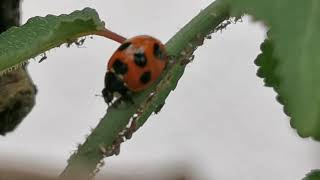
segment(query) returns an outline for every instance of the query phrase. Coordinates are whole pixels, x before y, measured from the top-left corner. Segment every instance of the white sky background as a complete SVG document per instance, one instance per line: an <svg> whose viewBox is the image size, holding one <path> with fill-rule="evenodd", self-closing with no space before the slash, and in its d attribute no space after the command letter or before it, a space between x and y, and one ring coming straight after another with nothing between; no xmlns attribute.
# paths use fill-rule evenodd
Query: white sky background
<svg viewBox="0 0 320 180"><path fill-rule="evenodd" d="M180 163L187 164L198 179L234 180L232 179L261 180L279 179L284 180L300 179L310 170L320 167L319 154L320 144L308 139L302 139L290 128L288 119L282 111L282 107L275 99L275 94L272 89L263 87L263 80L255 76L257 67L252 63L259 52L259 46L265 35L263 27L259 24L250 22L249 18L244 18L244 22L229 27L222 33L217 33L201 47L197 50L195 60L187 68L175 91L171 93L160 114L151 116L145 125L134 136L131 140L123 144L120 155L107 160L102 172L134 174L143 173L144 169ZM32 59L28 69L38 89L37 105L16 131L0 138L0 167L4 165L16 166L42 173L59 174L66 165L66 160L79 142L83 142L84 137L105 113L106 106L102 98L94 96L103 89L103 81L107 60L119 44L99 37L95 37L86 41L83 48L59 48L51 50L48 54L48 59L39 64ZM140 34L147 34L155 36L165 42L195 15L212 2L211 0L164 0L160 1L140 0L131 1L127 0L108 1L102 0L25 0L22 5L23 24L28 18L39 15L69 13L74 10L89 7L95 8L110 29L128 37Z"/></svg>

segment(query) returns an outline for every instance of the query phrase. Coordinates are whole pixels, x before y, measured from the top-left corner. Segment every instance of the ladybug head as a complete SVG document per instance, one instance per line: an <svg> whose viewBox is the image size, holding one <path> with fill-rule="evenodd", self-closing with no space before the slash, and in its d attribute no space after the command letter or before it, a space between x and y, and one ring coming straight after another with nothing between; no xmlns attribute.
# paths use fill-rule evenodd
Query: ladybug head
<svg viewBox="0 0 320 180"><path fill-rule="evenodd" d="M106 103L109 104L111 103L114 97L115 96L119 95L124 97L127 96L128 90L128 89L125 84L121 79L121 78L116 75L115 73L111 72L106 72L105 77L105 87L102 91L102 94Z"/></svg>

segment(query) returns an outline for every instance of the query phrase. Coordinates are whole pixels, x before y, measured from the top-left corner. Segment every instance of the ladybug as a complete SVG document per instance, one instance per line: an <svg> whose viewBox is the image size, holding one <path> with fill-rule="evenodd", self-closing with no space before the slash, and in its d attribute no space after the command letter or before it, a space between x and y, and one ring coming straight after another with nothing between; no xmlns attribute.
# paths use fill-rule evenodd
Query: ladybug
<svg viewBox="0 0 320 180"><path fill-rule="evenodd" d="M102 90L102 94L106 103L110 104L114 98L114 97L129 101L133 103L132 99L130 97L131 93L139 92L145 89L156 80L161 74L165 68L168 61L168 57L166 52L165 47L160 41L153 37L146 35L140 35L126 40L122 43L108 61L107 70L104 81L105 85L104 89Z"/></svg>

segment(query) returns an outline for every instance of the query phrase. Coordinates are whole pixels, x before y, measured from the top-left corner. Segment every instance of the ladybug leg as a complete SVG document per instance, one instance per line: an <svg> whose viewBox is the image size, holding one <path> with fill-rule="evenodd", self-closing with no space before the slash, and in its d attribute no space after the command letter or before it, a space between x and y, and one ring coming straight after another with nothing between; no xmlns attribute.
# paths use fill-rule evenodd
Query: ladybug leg
<svg viewBox="0 0 320 180"><path fill-rule="evenodd" d="M126 94L125 95L121 95L113 104L116 109L122 102L131 102L129 103L134 104L134 102L130 95Z"/></svg>
<svg viewBox="0 0 320 180"><path fill-rule="evenodd" d="M121 97L121 101L122 99L123 101L131 103L133 106L135 104L130 94L127 93L125 94Z"/></svg>
<svg viewBox="0 0 320 180"><path fill-rule="evenodd" d="M116 108L118 108L121 103L122 103L121 99L117 99L112 105Z"/></svg>

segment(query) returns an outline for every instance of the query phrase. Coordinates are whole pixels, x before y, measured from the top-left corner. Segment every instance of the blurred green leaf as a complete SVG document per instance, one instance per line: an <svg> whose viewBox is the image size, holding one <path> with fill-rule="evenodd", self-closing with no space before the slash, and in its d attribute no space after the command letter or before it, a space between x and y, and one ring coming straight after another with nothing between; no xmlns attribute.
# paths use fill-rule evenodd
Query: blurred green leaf
<svg viewBox="0 0 320 180"><path fill-rule="evenodd" d="M262 53L258 55L255 61L255 64L260 67L258 70L257 74L259 77L264 78L265 85L269 87L274 87L276 90L279 85L279 78L275 77L274 71L277 66L278 62L276 58L273 57L273 52L274 50L272 42L268 39L266 39L261 45L260 50L261 48Z"/></svg>
<svg viewBox="0 0 320 180"><path fill-rule="evenodd" d="M280 101L284 102L286 112L291 116L291 126L296 129L301 137L312 137L320 141L320 52L319 48L320 36L320 0L310 0L306 1L300 0L262 0L258 1L254 0L225 0L230 3L233 15L238 15L244 13L248 13L258 20L261 20L270 28L268 36L273 42L272 58L278 59L277 63L272 65L272 59L267 63L262 64L262 71L267 71L272 74L277 79L266 78L266 85L274 87L280 96Z"/></svg>
<svg viewBox="0 0 320 180"><path fill-rule="evenodd" d="M320 180L320 170L312 170L311 172L307 174L305 178L302 179L304 180Z"/></svg>

